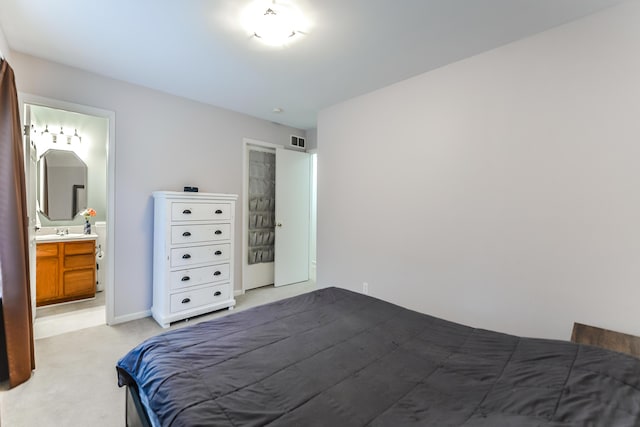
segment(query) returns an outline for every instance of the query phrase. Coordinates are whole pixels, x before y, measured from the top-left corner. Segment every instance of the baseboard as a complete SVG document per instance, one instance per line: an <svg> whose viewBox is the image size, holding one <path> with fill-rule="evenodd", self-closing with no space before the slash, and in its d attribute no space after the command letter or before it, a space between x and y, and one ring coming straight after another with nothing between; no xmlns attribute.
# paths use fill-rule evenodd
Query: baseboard
<svg viewBox="0 0 640 427"><path fill-rule="evenodd" d="M127 322L140 319L151 316L151 310L147 310L141 312L129 314L121 316L115 316L112 323L109 325L113 325Z"/></svg>
<svg viewBox="0 0 640 427"><path fill-rule="evenodd" d="M234 297L236 296L243 295L245 292L242 290L234 289Z"/></svg>

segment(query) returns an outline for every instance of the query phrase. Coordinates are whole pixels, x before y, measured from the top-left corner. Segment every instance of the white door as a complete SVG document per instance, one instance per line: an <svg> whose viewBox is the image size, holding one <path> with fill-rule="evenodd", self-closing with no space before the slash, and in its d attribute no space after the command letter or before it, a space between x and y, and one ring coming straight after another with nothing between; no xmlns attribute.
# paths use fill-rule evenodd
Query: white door
<svg viewBox="0 0 640 427"><path fill-rule="evenodd" d="M311 169L310 154L277 148L276 153L276 213L275 242L274 277L274 286L281 286L309 280L309 244L310 222L310 185Z"/></svg>
<svg viewBox="0 0 640 427"><path fill-rule="evenodd" d="M36 313L36 245L35 232L37 221L36 200L37 194L37 154L35 146L32 142L31 135L31 110L29 105L25 103L24 118L24 141L23 141L25 165L25 174L27 197L28 238L29 242L29 266L32 314L34 320Z"/></svg>

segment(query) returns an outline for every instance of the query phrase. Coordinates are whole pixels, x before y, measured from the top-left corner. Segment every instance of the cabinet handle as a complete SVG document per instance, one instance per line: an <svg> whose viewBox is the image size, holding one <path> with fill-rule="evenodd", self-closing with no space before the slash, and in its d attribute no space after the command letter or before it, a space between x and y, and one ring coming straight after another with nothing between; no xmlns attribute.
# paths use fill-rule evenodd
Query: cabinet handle
<svg viewBox="0 0 640 427"><path fill-rule="evenodd" d="M222 214L223 212L223 211L219 209L215 211L215 214Z"/></svg>
<svg viewBox="0 0 640 427"><path fill-rule="evenodd" d="M222 255L222 251L218 250L219 251L215 251L214 255L218 256L221 255Z"/></svg>
<svg viewBox="0 0 640 427"><path fill-rule="evenodd" d="M214 294L214 296L219 296L221 295L221 291L216 291Z"/></svg>
<svg viewBox="0 0 640 427"><path fill-rule="evenodd" d="M183 233L182 236L187 237L191 236L191 233L187 231Z"/></svg>
<svg viewBox="0 0 640 427"><path fill-rule="evenodd" d="M185 254L181 257L184 259L190 259L191 257L191 255L187 253L188 254Z"/></svg>
<svg viewBox="0 0 640 427"><path fill-rule="evenodd" d="M212 274L215 276L217 276L221 275L221 272L220 271L216 271Z"/></svg>
<svg viewBox="0 0 640 427"><path fill-rule="evenodd" d="M181 213L186 214L190 214L192 213L190 209L186 209Z"/></svg>
<svg viewBox="0 0 640 427"><path fill-rule="evenodd" d="M217 230L216 229L215 234L218 235L222 234L222 231L221 230Z"/></svg>
<svg viewBox="0 0 640 427"><path fill-rule="evenodd" d="M181 302L182 304L186 304L190 302L191 301L190 298L184 298Z"/></svg>
<svg viewBox="0 0 640 427"><path fill-rule="evenodd" d="M184 281L189 281L190 279L190 277L188 276L183 276L181 279L181 281L186 282Z"/></svg>

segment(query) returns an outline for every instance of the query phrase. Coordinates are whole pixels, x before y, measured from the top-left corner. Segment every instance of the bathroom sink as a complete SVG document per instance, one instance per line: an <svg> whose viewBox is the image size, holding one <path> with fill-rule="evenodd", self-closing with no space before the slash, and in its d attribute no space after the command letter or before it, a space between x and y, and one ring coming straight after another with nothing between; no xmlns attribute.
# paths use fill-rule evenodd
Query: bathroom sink
<svg viewBox="0 0 640 427"><path fill-rule="evenodd" d="M94 240L98 238L97 234L68 233L70 234L59 235L55 234L36 235L36 242L51 242L62 241L85 240Z"/></svg>

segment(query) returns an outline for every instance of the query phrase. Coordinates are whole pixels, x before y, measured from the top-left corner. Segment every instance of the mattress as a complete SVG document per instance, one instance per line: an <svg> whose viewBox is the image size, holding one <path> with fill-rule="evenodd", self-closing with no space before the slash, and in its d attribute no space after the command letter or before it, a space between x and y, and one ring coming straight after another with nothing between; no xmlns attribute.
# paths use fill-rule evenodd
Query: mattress
<svg viewBox="0 0 640 427"><path fill-rule="evenodd" d="M337 288L327 288L167 332L148 339L125 355L117 364L119 386L136 384L145 398L150 417L162 426L388 426L421 425L446 426L640 426L640 360L620 353L564 341L526 338L466 326L418 313L378 299Z"/></svg>

